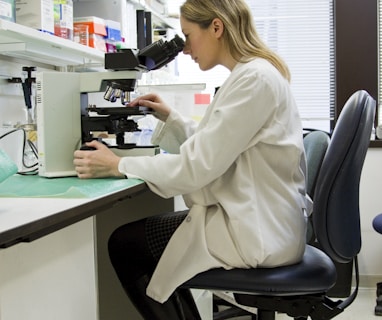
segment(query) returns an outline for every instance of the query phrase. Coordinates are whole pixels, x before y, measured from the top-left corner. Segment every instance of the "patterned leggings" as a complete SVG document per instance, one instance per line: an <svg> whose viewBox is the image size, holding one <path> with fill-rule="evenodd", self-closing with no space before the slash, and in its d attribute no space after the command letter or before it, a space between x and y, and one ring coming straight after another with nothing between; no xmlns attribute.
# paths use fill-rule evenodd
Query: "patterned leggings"
<svg viewBox="0 0 382 320"><path fill-rule="evenodd" d="M172 235L188 214L188 210L185 211L173 212L155 216L136 221L122 226L116 229L110 237L108 245L110 258L119 279L124 287L134 284L135 281L145 275L151 276L166 246Z"/></svg>

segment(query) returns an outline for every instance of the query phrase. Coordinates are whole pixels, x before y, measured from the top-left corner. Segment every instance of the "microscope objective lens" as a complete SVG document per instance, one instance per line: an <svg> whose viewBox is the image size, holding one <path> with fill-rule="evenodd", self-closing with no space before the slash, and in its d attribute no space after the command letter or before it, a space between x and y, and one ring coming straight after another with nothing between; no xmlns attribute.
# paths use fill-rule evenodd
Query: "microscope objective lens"
<svg viewBox="0 0 382 320"><path fill-rule="evenodd" d="M104 96L104 100L105 99L108 101L110 101L111 97L113 94L113 89L109 86L105 92Z"/></svg>

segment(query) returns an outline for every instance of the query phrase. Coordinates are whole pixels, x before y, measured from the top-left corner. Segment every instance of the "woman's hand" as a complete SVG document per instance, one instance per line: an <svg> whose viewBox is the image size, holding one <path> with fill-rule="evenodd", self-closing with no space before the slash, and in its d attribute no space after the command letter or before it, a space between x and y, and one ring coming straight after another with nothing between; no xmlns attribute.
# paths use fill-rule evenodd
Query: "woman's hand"
<svg viewBox="0 0 382 320"><path fill-rule="evenodd" d="M119 172L118 167L119 162L121 158L116 155L106 146L104 144L94 140L90 142L86 143L86 146L94 148L95 150L88 151L82 150L76 150L74 153L74 159L73 161L78 178L89 178L114 177L123 177L124 175Z"/></svg>
<svg viewBox="0 0 382 320"><path fill-rule="evenodd" d="M151 93L138 97L130 102L129 105L133 107L138 106L142 106L150 108L154 110L155 112L153 115L160 120L164 122L167 120L168 115L169 115L171 110L169 106L166 105L160 97L156 94Z"/></svg>

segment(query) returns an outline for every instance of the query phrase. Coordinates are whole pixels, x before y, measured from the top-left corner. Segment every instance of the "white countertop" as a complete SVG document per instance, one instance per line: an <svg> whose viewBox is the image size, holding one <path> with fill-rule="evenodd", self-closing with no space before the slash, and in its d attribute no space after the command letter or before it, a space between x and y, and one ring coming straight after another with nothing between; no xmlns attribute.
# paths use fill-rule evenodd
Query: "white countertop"
<svg viewBox="0 0 382 320"><path fill-rule="evenodd" d="M131 179L129 185L122 189L111 192L106 191L104 195L93 197L70 198L56 197L28 197L22 196L6 197L0 197L0 248L8 247L20 242L29 242L94 215L104 209L110 208L117 203L127 198L133 197L134 195L149 190L143 181ZM52 179L47 180L47 185L51 187ZM57 179L57 183L60 183L61 179Z"/></svg>

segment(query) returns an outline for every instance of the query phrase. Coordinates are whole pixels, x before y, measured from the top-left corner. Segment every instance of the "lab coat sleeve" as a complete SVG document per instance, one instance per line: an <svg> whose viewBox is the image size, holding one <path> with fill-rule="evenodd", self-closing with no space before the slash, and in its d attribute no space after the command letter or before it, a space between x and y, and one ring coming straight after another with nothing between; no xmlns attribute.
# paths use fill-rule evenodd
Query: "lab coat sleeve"
<svg viewBox="0 0 382 320"><path fill-rule="evenodd" d="M271 84L266 80L259 78L254 74L243 72L237 78L225 91L219 93L218 105L212 113L205 126L180 145L179 149L180 153L175 155L158 155L154 157L127 157L122 159L119 164L120 172L133 174L142 178L154 192L164 197L170 197L181 194L187 194L202 188L223 174L234 162L237 157L251 145L256 143L256 137L263 129L271 115L275 111L277 98ZM169 121L165 126L175 126L180 122L175 120L175 113ZM173 128L172 133L180 132Z"/></svg>
<svg viewBox="0 0 382 320"><path fill-rule="evenodd" d="M184 118L179 112L174 109L172 109L166 121L166 122L159 121L154 131L152 138L152 144L159 145L161 149L173 154L178 154L180 150L179 150L182 143L195 132L197 125L195 121Z"/></svg>

